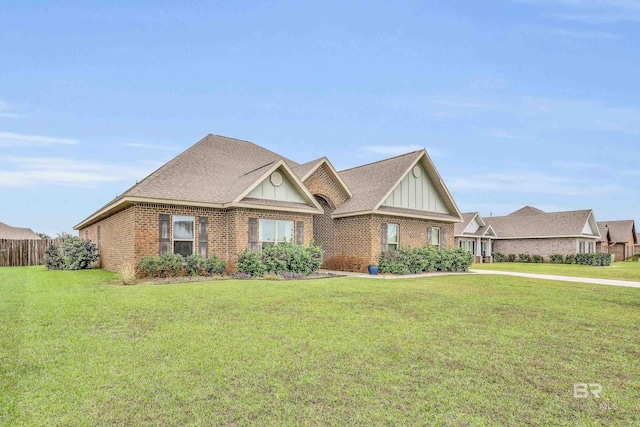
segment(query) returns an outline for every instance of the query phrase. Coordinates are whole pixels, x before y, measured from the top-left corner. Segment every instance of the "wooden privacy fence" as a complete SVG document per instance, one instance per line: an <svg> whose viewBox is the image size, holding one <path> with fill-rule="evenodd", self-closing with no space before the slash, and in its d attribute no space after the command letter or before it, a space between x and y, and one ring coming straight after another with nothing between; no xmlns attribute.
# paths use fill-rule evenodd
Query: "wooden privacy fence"
<svg viewBox="0 0 640 427"><path fill-rule="evenodd" d="M45 250L51 245L59 246L63 240L57 239L48 240L44 239L40 240L12 240L0 239L0 267L27 266L32 266L44 264L45 254Z"/></svg>

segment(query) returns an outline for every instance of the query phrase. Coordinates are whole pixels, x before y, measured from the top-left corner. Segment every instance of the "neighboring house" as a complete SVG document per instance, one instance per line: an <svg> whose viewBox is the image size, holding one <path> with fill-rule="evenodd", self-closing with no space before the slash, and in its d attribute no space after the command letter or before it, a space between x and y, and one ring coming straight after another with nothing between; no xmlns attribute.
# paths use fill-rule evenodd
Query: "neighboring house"
<svg viewBox="0 0 640 427"><path fill-rule="evenodd" d="M547 213L535 208L527 206L506 216L483 218L486 224L492 226L497 236L493 243L493 253L541 255L547 262L552 254L573 255L580 253L595 253L596 245L601 236L592 210L585 210Z"/></svg>
<svg viewBox="0 0 640 427"><path fill-rule="evenodd" d="M458 209L425 149L340 172L325 157L303 164L296 163L250 142L210 134L77 225L81 237L93 240L98 245L103 268L116 270L142 257L169 253L215 255L234 264L238 254L248 247L258 250L265 246L287 241L308 246L312 240L324 249L325 265L339 265L352 270L365 271L368 264L376 264L382 250L430 244L442 247L453 247L454 224L462 220Z"/></svg>
<svg viewBox="0 0 640 427"><path fill-rule="evenodd" d="M42 240L39 236L29 228L23 228L13 227L6 224L0 222L0 239L13 240Z"/></svg>
<svg viewBox="0 0 640 427"><path fill-rule="evenodd" d="M640 254L640 233L637 233L636 236L636 240L637 242L634 248L634 254L636 255Z"/></svg>
<svg viewBox="0 0 640 427"><path fill-rule="evenodd" d="M634 220L620 220L618 221L602 221L598 222L599 226L607 227L610 232L610 238L611 240L608 253L615 255L615 261L623 261L633 256L635 252L635 245L638 244L638 240Z"/></svg>
<svg viewBox="0 0 640 427"><path fill-rule="evenodd" d="M610 232L608 227L598 222L598 226L601 237L596 244L596 253L609 253L609 247L612 243Z"/></svg>
<svg viewBox="0 0 640 427"><path fill-rule="evenodd" d="M492 241L497 237L492 227L485 222L478 212L471 213L462 213L463 222L455 224L454 228L455 232L455 247L464 249L474 254L476 263L488 263L492 262Z"/></svg>

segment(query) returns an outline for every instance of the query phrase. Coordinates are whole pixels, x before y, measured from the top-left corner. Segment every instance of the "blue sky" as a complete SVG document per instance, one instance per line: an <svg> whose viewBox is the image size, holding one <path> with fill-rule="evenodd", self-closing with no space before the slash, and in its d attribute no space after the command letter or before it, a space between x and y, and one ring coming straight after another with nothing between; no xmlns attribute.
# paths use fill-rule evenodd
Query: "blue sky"
<svg viewBox="0 0 640 427"><path fill-rule="evenodd" d="M302 163L326 155L339 170L426 146L461 210L501 216L527 204L546 210L594 209L597 220L640 219L640 0L616 0L345 2L71 2L32 2L27 0L4 3L0 15L0 216L2 222L53 234L68 230L118 194L209 133L249 140Z"/></svg>

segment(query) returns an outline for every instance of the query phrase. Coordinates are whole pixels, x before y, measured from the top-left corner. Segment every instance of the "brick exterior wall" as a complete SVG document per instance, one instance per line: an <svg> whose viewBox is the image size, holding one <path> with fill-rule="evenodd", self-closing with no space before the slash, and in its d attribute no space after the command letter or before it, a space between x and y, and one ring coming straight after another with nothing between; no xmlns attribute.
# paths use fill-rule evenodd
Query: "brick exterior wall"
<svg viewBox="0 0 640 427"><path fill-rule="evenodd" d="M248 246L248 223L250 218L300 221L304 221L304 244L308 246L313 236L313 222L312 215L277 211L250 209L220 209L184 206L140 203L129 207L88 227L79 230L79 236L97 242L97 227L101 226L101 266L107 270L118 271L125 266L132 265L141 257L159 255L159 214L195 216L194 254L199 252L198 217L208 217L208 255L214 254L225 261L235 263L238 254ZM170 226L170 235L172 235L172 220Z"/></svg>
<svg viewBox="0 0 640 427"><path fill-rule="evenodd" d="M86 228L79 230L79 237L91 240L99 246L99 251L100 255L99 264L102 268L113 271L117 271L122 267L126 265L132 265L135 258L135 207L131 206ZM98 227L100 227L100 242L98 242Z"/></svg>
<svg viewBox="0 0 640 427"><path fill-rule="evenodd" d="M323 164L306 179L304 183L308 190L314 195L319 195L324 197L331 204L334 209L338 208L350 197L342 188L340 184L333 179L327 166Z"/></svg>
<svg viewBox="0 0 640 427"><path fill-rule="evenodd" d="M565 238L552 238L548 239L524 239L502 240L498 239L493 241L493 249L494 255L496 252L506 254L517 254L542 255L545 261L550 261L550 256L554 254L570 255L574 255L578 253L578 242L581 240L595 242L595 239Z"/></svg>

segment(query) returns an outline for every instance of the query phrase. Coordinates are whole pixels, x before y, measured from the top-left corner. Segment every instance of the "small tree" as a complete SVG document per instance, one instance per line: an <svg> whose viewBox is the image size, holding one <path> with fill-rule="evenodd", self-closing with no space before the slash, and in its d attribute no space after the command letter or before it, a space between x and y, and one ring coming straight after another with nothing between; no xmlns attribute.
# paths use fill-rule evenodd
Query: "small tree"
<svg viewBox="0 0 640 427"><path fill-rule="evenodd" d="M42 239L46 240L50 240L51 238L51 236L45 233L39 232L35 233Z"/></svg>
<svg viewBox="0 0 640 427"><path fill-rule="evenodd" d="M67 234L59 247L51 246L45 251L45 264L47 269L54 270L62 269L63 270L78 270L91 268L93 264L98 258L97 249L95 244L88 240L83 240L78 237Z"/></svg>

